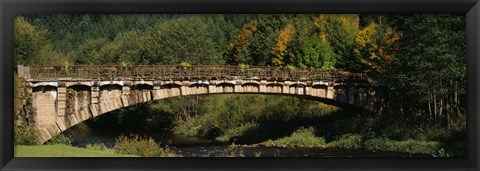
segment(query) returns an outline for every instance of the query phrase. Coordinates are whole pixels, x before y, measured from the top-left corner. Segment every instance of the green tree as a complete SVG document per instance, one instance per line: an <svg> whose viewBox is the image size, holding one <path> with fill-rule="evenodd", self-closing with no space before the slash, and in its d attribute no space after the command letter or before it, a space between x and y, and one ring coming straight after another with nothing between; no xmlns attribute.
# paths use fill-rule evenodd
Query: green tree
<svg viewBox="0 0 480 171"><path fill-rule="evenodd" d="M77 49L74 53L74 61L72 61L76 64L101 64L110 63L107 61L105 61L105 54L102 50L106 45L110 43L107 39L103 38L99 38L101 39L88 39L83 42Z"/></svg>
<svg viewBox="0 0 480 171"><path fill-rule="evenodd" d="M21 17L16 17L14 21L14 63L24 65L41 64L45 65L59 63L63 57L63 56L53 51L50 41L48 38L48 31L34 26L29 23L25 18Z"/></svg>
<svg viewBox="0 0 480 171"><path fill-rule="evenodd" d="M312 16L313 25L314 25L317 32L329 42L334 52L334 57L336 60L336 68L341 68L349 70L360 70L360 67L358 59L354 57L353 50L354 42L356 35L359 30L359 18L360 18L358 14L322 14L320 15Z"/></svg>
<svg viewBox="0 0 480 171"><path fill-rule="evenodd" d="M273 65L271 60L272 56L272 49L276 44L276 40L278 37L281 29L286 26L288 22L287 18L283 15L278 15L268 14L270 15L263 14L252 16L252 17L257 20L257 31L253 35L252 39L247 48L247 52L245 54L249 59L248 64L253 65Z"/></svg>
<svg viewBox="0 0 480 171"><path fill-rule="evenodd" d="M217 52L212 38L208 31L207 23L202 18L195 16L190 17L184 17L168 21L158 23L148 37L146 46L149 53L148 56L152 63L174 64L178 64L182 62L186 62L192 64L220 64L224 63L221 57Z"/></svg>
<svg viewBox="0 0 480 171"><path fill-rule="evenodd" d="M397 32L393 29L387 26L383 25L378 25L373 22L366 27L359 31L355 39L354 50L354 54L357 59L359 59L362 64L365 65L367 70L377 73L383 73L391 63L398 48L398 43L397 43L401 36L401 34Z"/></svg>
<svg viewBox="0 0 480 171"><path fill-rule="evenodd" d="M146 48L147 39L145 35L140 32L136 30L128 31L117 35L117 36L113 42L113 44L117 46L116 51L110 53L115 53L119 56L117 62L121 61L136 64L148 64L152 63L151 58L147 56L148 52Z"/></svg>
<svg viewBox="0 0 480 171"><path fill-rule="evenodd" d="M271 52L273 56L272 59L272 64L278 66L283 66L285 63L284 58L287 54L288 53L287 49L292 40L294 35L296 31L295 27L291 24L287 24L280 32L276 40L276 45L272 48L272 52Z"/></svg>
<svg viewBox="0 0 480 171"><path fill-rule="evenodd" d="M330 45L326 40L322 40L318 35L316 36L314 35L310 37L305 39L301 43L300 48L301 52L298 56L297 63L298 66L303 67L328 68L334 68L336 60L334 57L334 53Z"/></svg>
<svg viewBox="0 0 480 171"><path fill-rule="evenodd" d="M465 122L465 114L466 64L465 16L451 15L420 15L404 16L396 15L391 18L390 23L396 30L401 31L403 35L399 42L399 49L392 62L391 69L386 72L381 83L392 91L402 95L396 101L402 106L397 109L406 113L414 114L419 113L421 117L431 120L435 123L444 126L451 127L453 123Z"/></svg>
<svg viewBox="0 0 480 171"><path fill-rule="evenodd" d="M240 63L247 63L249 59L245 59L244 52L249 44L253 34L257 29L256 24L257 26L257 22L256 20L252 20L244 25L242 29L233 40L232 42L228 44L227 49L225 55L225 57L227 64L237 65Z"/></svg>

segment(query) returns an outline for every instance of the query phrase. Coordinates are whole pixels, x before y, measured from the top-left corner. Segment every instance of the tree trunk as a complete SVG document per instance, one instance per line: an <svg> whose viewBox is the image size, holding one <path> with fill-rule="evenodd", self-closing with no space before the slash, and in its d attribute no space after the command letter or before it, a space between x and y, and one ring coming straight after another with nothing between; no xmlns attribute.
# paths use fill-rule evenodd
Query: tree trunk
<svg viewBox="0 0 480 171"><path fill-rule="evenodd" d="M433 119L435 124L437 124L437 106L436 97L434 94L434 103L433 101L434 105L434 115Z"/></svg>
<svg viewBox="0 0 480 171"><path fill-rule="evenodd" d="M427 97L428 99L428 107L429 115L428 115L430 120L431 119L433 118L432 114L431 103L431 95L429 92L427 96L429 97Z"/></svg>
<svg viewBox="0 0 480 171"><path fill-rule="evenodd" d="M440 119L438 119L441 125L442 120L441 118L443 115L443 100L440 100L439 113L439 117L438 118Z"/></svg>

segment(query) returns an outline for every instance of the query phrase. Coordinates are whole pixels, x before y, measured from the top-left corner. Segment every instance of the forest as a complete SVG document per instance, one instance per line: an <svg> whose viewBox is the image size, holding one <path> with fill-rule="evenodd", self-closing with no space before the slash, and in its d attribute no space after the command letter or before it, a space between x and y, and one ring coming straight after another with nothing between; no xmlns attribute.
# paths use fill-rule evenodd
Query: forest
<svg viewBox="0 0 480 171"><path fill-rule="evenodd" d="M340 69L352 72L365 72L368 76L368 83L381 91L381 113L367 114L361 119L345 123L375 121L371 128L363 127L359 130L341 131L334 135L321 134L330 142L347 133L358 134L371 139L383 137L394 140L419 140L463 144L449 149L451 154L465 154L466 132L466 49L465 16L446 14L427 14L405 15L383 14L194 14L74 14L53 14L49 15L24 15L16 17L14 22L14 53L15 65L60 65L64 66L87 65L104 65L177 64L273 66L304 68ZM118 118L116 124L125 125L131 124L144 126L137 129L159 129L154 125L169 125L160 129L170 129L189 135L210 137L220 141L230 141L229 133L239 136L238 129L268 119L268 114L262 119L244 119L268 107L281 108L277 113L302 113L301 99L250 96L224 96L220 98L199 96L168 99L161 102L153 102L117 111L115 115L105 116ZM18 118L28 124L28 112L17 112ZM223 119L227 125L207 123L208 119ZM252 105L256 98L270 103L258 106ZM143 110L141 117L128 114ZM247 142L262 142L268 139L253 139ZM231 113L227 118L217 112ZM289 129L289 133L306 124ZM225 106L221 111L211 108ZM245 109L234 105L254 107ZM329 129L318 125L316 129ZM220 133L211 135L213 129ZM193 127L202 129L191 132ZM103 123L101 117L98 122L93 124ZM302 119L298 120L294 122L303 123ZM304 119L312 116L305 114Z"/></svg>

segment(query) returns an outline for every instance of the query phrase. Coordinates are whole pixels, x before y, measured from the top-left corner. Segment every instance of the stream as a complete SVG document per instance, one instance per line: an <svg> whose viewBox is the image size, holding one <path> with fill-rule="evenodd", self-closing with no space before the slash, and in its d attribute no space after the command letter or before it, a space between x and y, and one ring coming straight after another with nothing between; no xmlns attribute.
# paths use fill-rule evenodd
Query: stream
<svg viewBox="0 0 480 171"><path fill-rule="evenodd" d="M190 137L169 132L134 132L134 134L151 137L163 146L167 145L171 149L175 151L178 156L185 157L224 157L233 154L243 154L244 157L409 157L408 153L389 152L377 151L372 151L356 149L317 148L283 147L268 147L245 145L238 145L234 148L231 148L231 144L227 143L221 143L197 137ZM102 130L93 130L90 135L83 137L77 137L72 140L72 146L83 147L89 144L102 143L111 149L115 144L115 138L123 134L122 133ZM430 157L423 155L413 155L416 157Z"/></svg>

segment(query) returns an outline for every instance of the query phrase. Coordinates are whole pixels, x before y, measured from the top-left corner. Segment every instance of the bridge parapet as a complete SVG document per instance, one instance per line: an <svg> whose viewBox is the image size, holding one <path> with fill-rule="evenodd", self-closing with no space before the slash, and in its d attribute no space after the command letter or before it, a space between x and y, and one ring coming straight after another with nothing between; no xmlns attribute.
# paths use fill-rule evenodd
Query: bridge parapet
<svg viewBox="0 0 480 171"><path fill-rule="evenodd" d="M30 79L37 80L52 80L65 79L88 80L115 80L134 79L157 80L180 80L203 79L211 79L218 80L225 79L229 80L246 79L269 80L277 80L281 81L286 80L304 81L309 80L317 80L337 82L359 82L366 81L366 77L365 73L352 73L341 70L312 68L298 68L259 66L244 67L234 66L225 66L219 65L215 66L207 65L195 65L188 67L184 67L173 65L137 65L129 66L107 65L79 65L77 66L33 66L29 67L30 74L23 74L28 75Z"/></svg>

